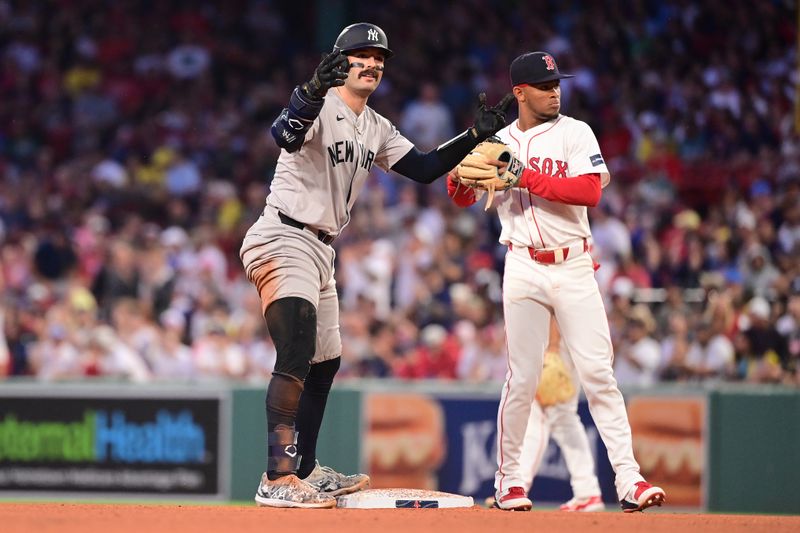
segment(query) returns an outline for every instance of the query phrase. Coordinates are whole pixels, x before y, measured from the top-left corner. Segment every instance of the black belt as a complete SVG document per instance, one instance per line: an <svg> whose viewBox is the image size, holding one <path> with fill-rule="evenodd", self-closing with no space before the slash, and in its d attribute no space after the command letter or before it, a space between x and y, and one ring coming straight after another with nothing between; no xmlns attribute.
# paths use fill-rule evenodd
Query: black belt
<svg viewBox="0 0 800 533"><path fill-rule="evenodd" d="M295 220L279 211L278 210L278 215L282 223L296 228L302 230L306 229L306 225L296 220ZM335 240L335 236L327 233L321 230L317 230L316 233L318 240L327 245L329 245ZM313 231L313 228L308 228Z"/></svg>

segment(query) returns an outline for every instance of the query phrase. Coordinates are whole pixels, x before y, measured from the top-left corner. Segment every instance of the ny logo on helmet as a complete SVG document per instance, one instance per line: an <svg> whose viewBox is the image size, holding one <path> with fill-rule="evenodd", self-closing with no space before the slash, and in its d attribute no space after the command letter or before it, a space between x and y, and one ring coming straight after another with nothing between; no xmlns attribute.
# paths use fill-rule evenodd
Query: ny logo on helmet
<svg viewBox="0 0 800 533"><path fill-rule="evenodd" d="M369 29L367 33L367 37L369 39L367 40L379 42L379 37L378 32L376 29Z"/></svg>
<svg viewBox="0 0 800 533"><path fill-rule="evenodd" d="M546 64L546 69L551 71L556 69L556 64L552 56L548 55L545 55L541 57Z"/></svg>

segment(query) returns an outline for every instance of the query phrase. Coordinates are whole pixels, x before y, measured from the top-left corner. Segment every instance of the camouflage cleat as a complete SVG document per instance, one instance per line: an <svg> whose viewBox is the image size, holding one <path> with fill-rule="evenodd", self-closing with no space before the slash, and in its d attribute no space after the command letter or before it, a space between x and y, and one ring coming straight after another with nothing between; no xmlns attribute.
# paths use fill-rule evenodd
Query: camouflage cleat
<svg viewBox="0 0 800 533"><path fill-rule="evenodd" d="M336 506L336 499L330 495L321 493L313 486L300 479L295 475L287 475L274 480L269 480L267 474L264 472L254 498L259 507L269 507L310 508L331 508Z"/></svg>
<svg viewBox="0 0 800 533"><path fill-rule="evenodd" d="M369 487L370 477L364 474L347 475L339 473L329 467L320 465L317 461L314 469L310 475L303 480L311 485L323 494L335 497L356 492L365 489Z"/></svg>

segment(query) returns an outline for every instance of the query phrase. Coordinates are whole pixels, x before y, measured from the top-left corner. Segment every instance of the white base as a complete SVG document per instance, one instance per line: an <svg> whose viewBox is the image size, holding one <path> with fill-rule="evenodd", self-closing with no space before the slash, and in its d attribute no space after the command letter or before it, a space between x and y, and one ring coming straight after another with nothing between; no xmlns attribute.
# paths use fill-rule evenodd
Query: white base
<svg viewBox="0 0 800 533"><path fill-rule="evenodd" d="M473 498L444 492L418 489L401 489L370 489L343 496L337 497L337 507L342 508L376 509L413 508L453 508L472 507L474 503Z"/></svg>

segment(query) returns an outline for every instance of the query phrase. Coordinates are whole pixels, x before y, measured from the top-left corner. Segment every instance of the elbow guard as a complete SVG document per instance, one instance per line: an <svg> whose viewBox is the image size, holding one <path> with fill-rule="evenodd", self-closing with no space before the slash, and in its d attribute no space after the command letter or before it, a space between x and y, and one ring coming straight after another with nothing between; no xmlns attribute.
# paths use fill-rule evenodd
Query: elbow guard
<svg viewBox="0 0 800 533"><path fill-rule="evenodd" d="M278 146L292 152L300 148L304 141L306 133L319 114L324 104L324 100L313 100L303 95L298 87L292 92L288 108L284 108L272 125L271 132Z"/></svg>

